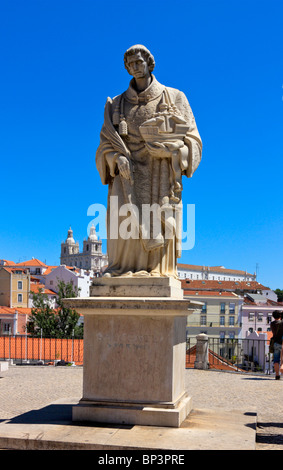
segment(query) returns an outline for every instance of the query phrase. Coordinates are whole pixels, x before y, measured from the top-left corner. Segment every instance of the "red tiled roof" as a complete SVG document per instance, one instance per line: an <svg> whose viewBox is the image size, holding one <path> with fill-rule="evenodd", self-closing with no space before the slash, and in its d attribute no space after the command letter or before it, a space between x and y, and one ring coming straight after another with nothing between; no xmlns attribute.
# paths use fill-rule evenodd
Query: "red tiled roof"
<svg viewBox="0 0 283 470"><path fill-rule="evenodd" d="M43 274L44 274L44 276L48 275L48 274L58 267L59 266L47 266L47 269L45 270Z"/></svg>
<svg viewBox="0 0 283 470"><path fill-rule="evenodd" d="M11 266L11 265L15 265L16 263L15 262L4 259L0 260L4 262L4 265Z"/></svg>
<svg viewBox="0 0 283 470"><path fill-rule="evenodd" d="M13 307L0 306L0 315L3 314L7 315L8 314L14 315L16 312L20 314L31 314L31 308L17 307Z"/></svg>
<svg viewBox="0 0 283 470"><path fill-rule="evenodd" d="M27 270L24 268L18 267L16 266L14 267L0 266L1 269L1 267L5 270L10 273L14 273L20 271L25 274L27 273Z"/></svg>
<svg viewBox="0 0 283 470"><path fill-rule="evenodd" d="M52 272L54 270L60 266L48 266L46 270L43 274L45 276L46 276ZM73 266L65 266L67 270L68 268L70 271L74 271L79 272L79 268L77 268Z"/></svg>
<svg viewBox="0 0 283 470"><path fill-rule="evenodd" d="M181 279L181 285L184 290L191 290L189 289L196 290L229 290L233 291L238 290L268 290L269 288L264 286L256 281L229 281L207 280L199 280Z"/></svg>
<svg viewBox="0 0 283 470"><path fill-rule="evenodd" d="M26 314L30 315L31 313L31 308L17 307L14 309L17 310L18 313L21 314Z"/></svg>
<svg viewBox="0 0 283 470"><path fill-rule="evenodd" d="M30 286L30 290L34 293L38 293L41 288L43 292L44 293L48 295L56 295L58 294L54 291L50 289L47 289L44 284L35 283L31 283Z"/></svg>
<svg viewBox="0 0 283 470"><path fill-rule="evenodd" d="M39 260L35 258L33 259L31 259L31 260L15 264L17 265L15 266L25 266L27 267L32 266L36 266L47 267L47 265Z"/></svg>

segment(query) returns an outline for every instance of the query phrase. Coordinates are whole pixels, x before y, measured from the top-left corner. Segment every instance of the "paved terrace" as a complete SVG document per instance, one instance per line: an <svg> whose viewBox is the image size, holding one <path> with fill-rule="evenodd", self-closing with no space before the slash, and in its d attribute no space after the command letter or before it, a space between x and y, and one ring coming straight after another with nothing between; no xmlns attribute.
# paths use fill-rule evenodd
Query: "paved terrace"
<svg viewBox="0 0 283 470"><path fill-rule="evenodd" d="M186 387L193 400L193 408L221 408L227 411L231 410L256 408L258 416L257 427L256 450L283 450L283 377L277 382L273 376L255 375L226 372L186 369ZM33 410L39 410L58 400L77 397L81 399L82 392L83 367L25 366L10 366L8 371L0 372L0 422L20 416Z"/></svg>

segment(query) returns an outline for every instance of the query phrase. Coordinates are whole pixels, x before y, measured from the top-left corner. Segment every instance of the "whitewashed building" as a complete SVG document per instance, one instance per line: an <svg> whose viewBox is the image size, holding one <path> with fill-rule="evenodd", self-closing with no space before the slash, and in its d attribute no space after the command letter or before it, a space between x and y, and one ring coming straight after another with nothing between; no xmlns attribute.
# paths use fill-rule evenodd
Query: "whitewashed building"
<svg viewBox="0 0 283 470"><path fill-rule="evenodd" d="M205 280L231 281L256 281L256 274L251 274L246 271L236 270L232 269L228 269L223 266L211 266L213 267L206 266L183 264L178 264L177 269L178 275L180 279Z"/></svg>
<svg viewBox="0 0 283 470"><path fill-rule="evenodd" d="M92 270L86 270L67 267L65 265L61 265L56 267L47 274L45 278L45 288L53 291L58 292L58 281L61 280L67 283L72 282L74 287L74 288L78 289L78 297L89 297L89 290L92 280L95 275Z"/></svg>

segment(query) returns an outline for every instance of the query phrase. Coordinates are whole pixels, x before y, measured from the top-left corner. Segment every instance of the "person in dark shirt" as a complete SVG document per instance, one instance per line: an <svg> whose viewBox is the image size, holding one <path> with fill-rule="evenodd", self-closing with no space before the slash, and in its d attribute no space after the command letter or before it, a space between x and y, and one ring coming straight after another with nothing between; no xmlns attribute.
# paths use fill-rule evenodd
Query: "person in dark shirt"
<svg viewBox="0 0 283 470"><path fill-rule="evenodd" d="M283 327L283 322L281 319L282 312L276 310L273 313L274 322L273 320L270 325L271 326L271 330L273 334L274 344L274 348L273 359L275 374L276 374L275 379L278 380L280 379L280 364L282 347Z"/></svg>

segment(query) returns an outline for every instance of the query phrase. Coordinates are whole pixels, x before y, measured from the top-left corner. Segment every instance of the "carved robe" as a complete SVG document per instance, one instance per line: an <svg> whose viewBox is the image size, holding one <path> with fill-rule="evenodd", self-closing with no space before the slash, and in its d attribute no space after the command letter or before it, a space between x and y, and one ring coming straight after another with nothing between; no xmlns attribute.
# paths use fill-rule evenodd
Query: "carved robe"
<svg viewBox="0 0 283 470"><path fill-rule="evenodd" d="M117 239L111 239L109 230L111 217L117 217L117 212L123 204L131 202L136 205L141 215L143 205L160 204L164 197L168 199L170 188L170 163L168 159L153 160L141 135L139 128L143 123L156 115L164 97L165 86L159 83L152 74L152 81L147 89L138 94L134 87L134 80L131 80L129 87L123 94L116 97L112 100L108 98L105 108L105 118L100 137L100 144L96 153L96 164L103 184L108 184L107 233L108 272L111 276L130 275L140 276L145 275L177 277L177 259L180 255L179 242L175 234L158 248L151 249L150 244L146 246L142 239L141 234L134 238L125 239L119 235ZM184 94L178 90L166 86L166 92L177 111L188 124L189 128L184 139L184 145L179 154L179 164L182 175L191 176L199 165L201 158L202 144L190 106ZM119 155L125 155L130 162L132 181L127 180L119 175L116 162ZM121 137L113 123L114 113L122 113L127 124L128 131L126 136ZM118 196L118 208L114 206L115 213L111 213L110 196ZM118 226L125 221L126 215L120 215Z"/></svg>

